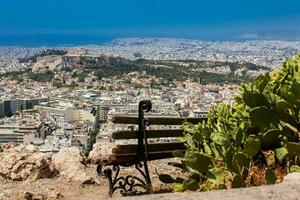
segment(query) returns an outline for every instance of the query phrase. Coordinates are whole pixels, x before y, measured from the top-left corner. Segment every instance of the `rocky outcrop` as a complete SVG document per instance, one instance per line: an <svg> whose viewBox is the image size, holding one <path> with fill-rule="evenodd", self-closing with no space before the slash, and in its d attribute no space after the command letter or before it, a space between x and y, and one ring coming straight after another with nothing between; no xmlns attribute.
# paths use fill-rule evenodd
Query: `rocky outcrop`
<svg viewBox="0 0 300 200"><path fill-rule="evenodd" d="M92 152L91 150L88 157L88 162L89 162L93 164L97 164L99 160L102 153L101 151L102 145L99 143L95 143L93 146Z"/></svg>
<svg viewBox="0 0 300 200"><path fill-rule="evenodd" d="M55 71L59 71L64 68L65 64L63 58L63 56L59 56L53 55L55 56L47 56L38 58L37 62L35 64L32 69L33 72L42 71L48 71L46 70Z"/></svg>
<svg viewBox="0 0 300 200"><path fill-rule="evenodd" d="M107 65L115 65L125 63L129 61L125 59L124 58L111 56L103 55L78 55L74 54L76 55L63 55L65 56L57 55L53 55L38 57L36 62L32 68L33 73L34 72L41 72L49 70L52 71L60 71L66 68L76 69L77 68L85 68L86 66L99 67Z"/></svg>
<svg viewBox="0 0 300 200"><path fill-rule="evenodd" d="M241 77L245 76L246 73L248 69L245 67L241 68L240 68L234 71L234 76Z"/></svg>
<svg viewBox="0 0 300 200"><path fill-rule="evenodd" d="M4 150L0 154L0 177L1 177L15 181L21 181L26 180L35 181L39 179L46 178L52 178L58 175L61 177L70 181L78 182L82 184L88 184L99 183L99 180L96 174L95 166L87 166L85 157L80 153L79 149L75 148L76 147L62 149L57 153L53 155L49 154L43 153L38 152L36 147L32 145L24 146L23 145L15 147L11 145L7 145L0 148Z"/></svg>
<svg viewBox="0 0 300 200"><path fill-rule="evenodd" d="M94 144L93 147L92 151L90 151L87 161L92 164L97 164L99 161L102 155L104 155L111 154L111 150L114 146L113 144L107 143L102 143L98 142Z"/></svg>
<svg viewBox="0 0 300 200"><path fill-rule="evenodd" d="M55 165L56 169L58 169L60 176L68 180L73 181L79 182L82 184L92 184L96 182L96 178L93 177L89 172L86 165L85 164L85 160L78 149L74 147L70 147L72 148L67 148L61 149L58 153L53 155L52 160Z"/></svg>
<svg viewBox="0 0 300 200"><path fill-rule="evenodd" d="M19 146L17 147L5 149L0 155L0 176L4 178L13 180L17 181L28 180L34 181L38 179L45 178L50 178L55 176L59 172L55 168L54 164L51 161L51 156L43 153L38 153L32 145L27 147L23 146Z"/></svg>

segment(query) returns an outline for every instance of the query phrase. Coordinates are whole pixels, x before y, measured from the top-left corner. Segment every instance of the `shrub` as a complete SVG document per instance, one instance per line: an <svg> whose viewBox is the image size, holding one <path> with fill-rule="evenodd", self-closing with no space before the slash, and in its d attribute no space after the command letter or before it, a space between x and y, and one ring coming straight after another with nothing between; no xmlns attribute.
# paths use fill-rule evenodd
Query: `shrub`
<svg viewBox="0 0 300 200"><path fill-rule="evenodd" d="M281 175L291 172L300 171L299 163L300 151L299 135L300 127L299 119L300 115L300 54L292 59L284 63L282 68L267 74L258 76L252 83L240 85L239 93L235 98L235 104L231 106L223 103L212 107L210 111L208 120L195 125L185 123L183 127L185 134L180 140L184 142L187 148L186 153L176 152L176 156L181 157L182 163L176 165L192 175L187 179L174 179L168 175L161 175L160 178L163 182L174 183L174 191L196 190L203 191L217 189L241 187L274 183L280 180Z"/></svg>

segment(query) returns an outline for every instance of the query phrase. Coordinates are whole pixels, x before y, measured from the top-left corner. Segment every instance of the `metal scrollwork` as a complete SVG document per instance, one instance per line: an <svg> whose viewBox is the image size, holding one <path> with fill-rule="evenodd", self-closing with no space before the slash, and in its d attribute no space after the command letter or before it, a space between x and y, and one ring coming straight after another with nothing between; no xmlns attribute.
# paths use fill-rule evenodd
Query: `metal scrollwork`
<svg viewBox="0 0 300 200"><path fill-rule="evenodd" d="M147 112L151 110L152 109L152 105L151 101L147 100L144 100L140 102L139 105L139 110L145 112Z"/></svg>
<svg viewBox="0 0 300 200"><path fill-rule="evenodd" d="M118 165L114 165L110 168L102 170L102 168L100 165L97 167L97 171L100 177L104 177L108 179L109 183L109 195L112 196L112 195L115 191L120 190L120 194L124 196L136 195L137 194L142 193L142 191L138 191L138 188L144 190L144 193L150 193L152 189L151 184L149 184L148 179L146 172L143 171L144 167L145 166L141 163L136 163L134 166L140 173L142 177L141 178L137 176L130 175L124 176L120 176L120 166Z"/></svg>

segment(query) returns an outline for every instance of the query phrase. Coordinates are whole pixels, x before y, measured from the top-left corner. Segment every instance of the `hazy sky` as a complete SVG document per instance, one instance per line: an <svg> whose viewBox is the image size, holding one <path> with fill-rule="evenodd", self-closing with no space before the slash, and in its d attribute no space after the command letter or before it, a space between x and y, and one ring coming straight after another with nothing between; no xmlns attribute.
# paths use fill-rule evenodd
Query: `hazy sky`
<svg viewBox="0 0 300 200"><path fill-rule="evenodd" d="M259 30L288 29L300 29L300 0L188 0L0 0L0 33L4 34L11 33L83 33L132 34L165 34L171 32L175 34L195 34L195 32L202 33Z"/></svg>

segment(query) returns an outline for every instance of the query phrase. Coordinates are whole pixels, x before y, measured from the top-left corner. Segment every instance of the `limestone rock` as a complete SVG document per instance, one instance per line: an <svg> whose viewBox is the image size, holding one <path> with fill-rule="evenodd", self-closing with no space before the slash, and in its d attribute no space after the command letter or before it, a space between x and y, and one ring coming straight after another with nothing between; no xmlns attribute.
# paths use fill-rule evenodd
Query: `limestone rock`
<svg viewBox="0 0 300 200"><path fill-rule="evenodd" d="M38 179L45 178L49 178L54 177L57 173L54 166L51 161L51 156L47 154L27 151L25 146L19 146L13 148L5 149L0 155L0 176L4 178L13 180L17 181L28 180L34 181Z"/></svg>
<svg viewBox="0 0 300 200"><path fill-rule="evenodd" d="M240 68L234 71L234 76L241 77L245 75L247 71L247 68L245 67L241 68Z"/></svg>
<svg viewBox="0 0 300 200"><path fill-rule="evenodd" d="M2 151L3 151L14 148L15 147L13 143L6 143L1 146Z"/></svg>
<svg viewBox="0 0 300 200"><path fill-rule="evenodd" d="M102 155L111 154L111 150L113 147L113 145L111 144L99 143L95 143L92 150L89 154L88 158L88 162L93 163L91 164L96 164L98 163L100 158Z"/></svg>
<svg viewBox="0 0 300 200"><path fill-rule="evenodd" d="M27 200L32 200L33 196L33 194L27 191L25 191L24 194L24 198Z"/></svg>
<svg viewBox="0 0 300 200"><path fill-rule="evenodd" d="M49 195L48 199L58 199L56 200L64 199L64 195L62 193L58 192L57 193Z"/></svg>
<svg viewBox="0 0 300 200"><path fill-rule="evenodd" d="M24 193L24 199L29 200L44 200L49 199L45 197L45 195L37 193L33 193L26 191Z"/></svg>
<svg viewBox="0 0 300 200"><path fill-rule="evenodd" d="M61 70L64 66L63 56L59 56L53 55L54 56L49 56L39 57L36 62L32 69L34 72L39 71L48 71L46 70L55 71L55 70L57 71Z"/></svg>
<svg viewBox="0 0 300 200"><path fill-rule="evenodd" d="M15 147L14 146L13 151L24 152L24 151L28 153L34 153L38 151L38 147L34 145L20 145Z"/></svg>
<svg viewBox="0 0 300 200"><path fill-rule="evenodd" d="M300 173L290 173L284 177L283 183L289 183L294 184L292 183L296 184L299 183L300 179Z"/></svg>
<svg viewBox="0 0 300 200"><path fill-rule="evenodd" d="M93 176L89 174L89 172L86 165L85 167L85 160L78 149L74 147L69 147L71 148L66 148L62 149L56 154L53 155L52 160L55 165L56 169L58 169L60 176L67 179L67 180L79 182L82 184L91 184L95 183L96 179L96 178L91 177Z"/></svg>
<svg viewBox="0 0 300 200"><path fill-rule="evenodd" d="M97 164L102 153L101 152L101 144L99 143L95 143L93 146L92 152L91 150L88 157L89 162L91 162L93 164Z"/></svg>
<svg viewBox="0 0 300 200"><path fill-rule="evenodd" d="M51 194L45 194L33 192L25 191L23 194L24 199L27 200L49 200L51 199L55 200L53 199L59 200L64 198L63 194L62 194L59 192Z"/></svg>
<svg viewBox="0 0 300 200"><path fill-rule="evenodd" d="M28 145L24 148L29 152L34 153L38 151L38 147L34 145Z"/></svg>

